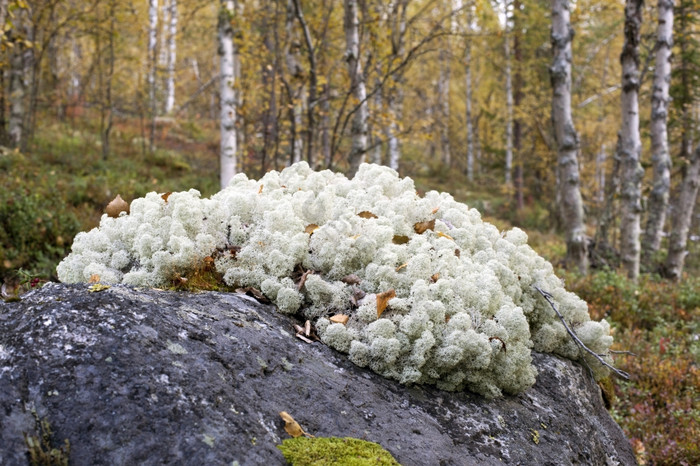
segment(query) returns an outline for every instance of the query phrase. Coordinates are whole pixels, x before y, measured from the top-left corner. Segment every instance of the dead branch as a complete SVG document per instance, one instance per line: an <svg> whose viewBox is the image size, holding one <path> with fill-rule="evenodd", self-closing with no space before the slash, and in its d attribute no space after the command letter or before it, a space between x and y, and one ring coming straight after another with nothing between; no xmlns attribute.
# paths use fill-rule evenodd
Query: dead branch
<svg viewBox="0 0 700 466"><path fill-rule="evenodd" d="M629 373L616 368L609 364L599 355L590 349L583 343L569 326L562 315L557 308L552 299L552 295L538 287L533 285L533 286L544 298L548 302L563 324L569 334L579 347L587 352L597 359L601 364L608 368L621 378L628 380L630 379Z"/></svg>

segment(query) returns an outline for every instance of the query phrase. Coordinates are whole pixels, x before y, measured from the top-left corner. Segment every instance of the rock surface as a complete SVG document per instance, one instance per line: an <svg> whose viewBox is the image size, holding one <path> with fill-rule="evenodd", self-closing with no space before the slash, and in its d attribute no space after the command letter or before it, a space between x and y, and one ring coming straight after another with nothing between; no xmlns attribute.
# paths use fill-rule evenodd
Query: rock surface
<svg viewBox="0 0 700 466"><path fill-rule="evenodd" d="M307 344L294 337L293 321L247 296L214 292L194 294L135 289L118 285L101 292L88 292L88 285L49 284L14 303L0 303L0 465L27 464L23 434L36 432L33 411L50 422L57 445L69 438L72 465L160 464L285 464L277 445L288 436L278 412L287 410L308 433L318 436L351 436L380 443L403 465L523 464L527 465L606 464L634 464L634 456L626 438L604 408L598 388L581 366L550 355L534 354L534 361L539 373L536 385L522 395L489 401L469 393L447 393L431 387L405 387L351 364L345 356L319 343Z"/></svg>

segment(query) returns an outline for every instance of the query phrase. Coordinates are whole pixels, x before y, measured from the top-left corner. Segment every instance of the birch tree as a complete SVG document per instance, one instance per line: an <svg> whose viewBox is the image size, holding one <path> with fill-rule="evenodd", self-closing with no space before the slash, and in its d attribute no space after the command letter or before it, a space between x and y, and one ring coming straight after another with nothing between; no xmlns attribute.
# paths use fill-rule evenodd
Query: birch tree
<svg viewBox="0 0 700 466"><path fill-rule="evenodd" d="M348 158L349 162L348 177L351 178L357 171L360 165L364 161L367 148L368 120L367 94L360 59L360 39L359 30L358 7L356 0L345 0L345 21L344 25L346 38L346 60L351 81L351 85L356 103L356 107L351 126L351 148Z"/></svg>
<svg viewBox="0 0 700 466"><path fill-rule="evenodd" d="M166 96L164 109L166 114L170 114L173 110L175 103L175 75L176 53L176 40L178 17L177 0L168 0L167 9L168 17L166 43L166 73L167 73L165 90Z"/></svg>
<svg viewBox="0 0 700 466"><path fill-rule="evenodd" d="M578 162L579 138L573 123L571 109L571 70L572 54L571 43L574 33L570 23L570 11L569 0L551 0L552 16L551 40L554 58L550 70L551 81L553 90L552 107L552 119L558 154L558 187L561 205L559 206L561 222L566 232L567 255L566 260L568 265L576 266L582 274L586 274L588 266L585 227L583 220L583 205L580 189L580 182Z"/></svg>
<svg viewBox="0 0 700 466"><path fill-rule="evenodd" d="M157 40L158 36L157 32L158 20L158 0L149 0L149 4L148 15L149 19L148 38L148 74L147 78L150 113L150 118L149 151L153 152L155 148L156 117L157 113L156 88L157 54Z"/></svg>
<svg viewBox="0 0 700 466"><path fill-rule="evenodd" d="M220 0L220 8L218 20L218 32L220 63L220 132L221 136L220 151L220 181L222 189L226 187L236 173L236 153L237 149L236 128L236 97L234 91L235 78L234 59L234 33L232 24L235 13L235 7L234 0Z"/></svg>
<svg viewBox="0 0 700 466"><path fill-rule="evenodd" d="M640 262L640 250L641 180L643 176L643 170L640 163L641 145L639 126L639 107L638 102L639 82L639 47L643 0L626 0L624 31L624 43L621 55L622 79L621 109L622 113L621 128L618 138L617 154L620 160L621 177L620 194L621 199L620 238L620 247L621 263L630 279L636 280L639 274Z"/></svg>
<svg viewBox="0 0 700 466"><path fill-rule="evenodd" d="M403 73L399 71L392 76L390 87L387 91L387 105L390 121L387 133L387 149L390 168L398 171L401 155L399 140L400 123L403 116L404 93L403 86ZM407 12L408 0L398 0L391 5L392 9L389 15L392 53L389 60L390 64L396 63L403 59L405 54L405 40L407 24Z"/></svg>
<svg viewBox="0 0 700 466"><path fill-rule="evenodd" d="M671 232L669 240L668 254L664 266L664 275L678 281L682 275L685 258L688 252L686 247L693 214L696 204L700 179L700 145L699 143L684 169L684 175L679 190L678 197L674 205L671 218Z"/></svg>
<svg viewBox="0 0 700 466"><path fill-rule="evenodd" d="M669 86L671 78L671 51L673 44L673 0L658 0L658 20L654 79L651 100L651 144L653 171L653 187L650 194L648 204L648 217L644 237L644 257L648 260L659 248L669 202L671 160L669 155L667 121L669 102Z"/></svg>

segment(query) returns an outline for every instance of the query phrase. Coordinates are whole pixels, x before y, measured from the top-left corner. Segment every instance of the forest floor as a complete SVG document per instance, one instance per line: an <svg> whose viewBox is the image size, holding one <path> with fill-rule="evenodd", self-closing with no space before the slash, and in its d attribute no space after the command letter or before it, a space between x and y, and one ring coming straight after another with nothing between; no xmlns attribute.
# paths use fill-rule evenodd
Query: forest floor
<svg viewBox="0 0 700 466"><path fill-rule="evenodd" d="M640 464L700 464L700 349L700 246L694 243L686 265L686 273L681 283L671 283L652 273L644 274L636 285L614 270L599 269L584 277L561 269L565 246L560 235L554 233L547 203L530 200L519 211L499 181L482 175L478 183L469 184L462 174L413 161L407 156L402 174L413 178L420 193L432 189L450 192L456 199L480 210L485 219L502 229L519 226L529 234L531 246L558 268L568 287L588 302L591 315L594 319L606 318L611 323L615 338L614 349L634 353L616 355L615 364L632 375L631 381L611 379L601 387L611 400L611 413L631 440ZM207 120L166 122L158 126L155 152L148 153L147 131L139 121L118 121L113 130L110 157L102 159L97 119L82 118L61 120L51 117L41 121L33 142L25 153L0 147L0 281L22 281L27 288L41 280L55 280L55 266L69 251L74 235L97 226L105 205L119 193L128 202L151 191L164 192L197 189L206 198L219 190L217 125ZM243 169L253 179L261 175L258 161L243 159Z"/></svg>

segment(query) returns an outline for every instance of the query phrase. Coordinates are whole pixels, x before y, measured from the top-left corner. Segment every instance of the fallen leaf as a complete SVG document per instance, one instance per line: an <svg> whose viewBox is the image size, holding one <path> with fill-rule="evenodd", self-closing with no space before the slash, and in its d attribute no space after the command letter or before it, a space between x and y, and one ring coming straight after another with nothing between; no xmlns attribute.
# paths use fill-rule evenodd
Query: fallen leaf
<svg viewBox="0 0 700 466"><path fill-rule="evenodd" d="M431 212L431 214L433 214L437 213L440 208L441 207L438 207L434 208Z"/></svg>
<svg viewBox="0 0 700 466"><path fill-rule="evenodd" d="M354 285L354 284L358 284L362 281L361 280L358 276L354 274L350 274L342 278L341 281L347 284Z"/></svg>
<svg viewBox="0 0 700 466"><path fill-rule="evenodd" d="M89 283L99 283L100 281L100 277L98 274L94 274L90 276Z"/></svg>
<svg viewBox="0 0 700 466"><path fill-rule="evenodd" d="M440 237L446 238L450 240L455 240L452 237L442 232L437 232L437 236Z"/></svg>
<svg viewBox="0 0 700 466"><path fill-rule="evenodd" d="M300 437L302 434L308 437L312 437L314 436L305 432L298 423L294 420L292 416L285 411L279 412L279 414L285 423L285 431L291 436L295 438Z"/></svg>
<svg viewBox="0 0 700 466"><path fill-rule="evenodd" d="M394 235L391 241L395 244L405 244L409 242L409 237L404 235Z"/></svg>
<svg viewBox="0 0 700 466"><path fill-rule="evenodd" d="M394 289L391 289L387 291L376 295L377 305L377 313L378 319L387 307L389 300L397 296Z"/></svg>
<svg viewBox="0 0 700 466"><path fill-rule="evenodd" d="M395 271L398 272L402 269L406 267L407 267L407 265L409 264L405 263L401 265L396 268Z"/></svg>
<svg viewBox="0 0 700 466"><path fill-rule="evenodd" d="M367 219L374 218L378 218L376 215L368 211L363 211L357 214L359 217Z"/></svg>
<svg viewBox="0 0 700 466"><path fill-rule="evenodd" d="M311 324L310 320L306 320L304 328L304 333L306 337L310 336L311 332Z"/></svg>
<svg viewBox="0 0 700 466"><path fill-rule="evenodd" d="M433 282L435 282L439 279L440 275L440 273L435 273L430 277Z"/></svg>
<svg viewBox="0 0 700 466"><path fill-rule="evenodd" d="M256 298L259 302L264 303L270 303L270 300L259 290L253 287L247 287L243 288L237 288L235 291L238 293L242 293Z"/></svg>
<svg viewBox="0 0 700 466"><path fill-rule="evenodd" d="M350 237L350 238L354 240L360 237L362 235L358 234Z"/></svg>
<svg viewBox="0 0 700 466"><path fill-rule="evenodd" d="M435 219L432 220L423 222L419 222L415 224L414 225L414 230L417 234L421 234L428 230L434 230L435 223Z"/></svg>
<svg viewBox="0 0 700 466"><path fill-rule="evenodd" d="M96 283L92 285L88 288L89 293L90 292L100 292L110 288L110 286L99 283Z"/></svg>
<svg viewBox="0 0 700 466"><path fill-rule="evenodd" d="M121 212L129 213L129 204L121 198L119 194L106 206L105 211L109 216L113 218L117 218Z"/></svg>
<svg viewBox="0 0 700 466"><path fill-rule="evenodd" d="M161 195L161 198L167 203L169 197L172 193L173 192L168 192Z"/></svg>
<svg viewBox="0 0 700 466"><path fill-rule="evenodd" d="M261 194L263 190L263 185L260 185L258 192L258 194Z"/></svg>
<svg viewBox="0 0 700 466"><path fill-rule="evenodd" d="M461 253L459 249L455 249L455 256L459 258Z"/></svg>
<svg viewBox="0 0 700 466"><path fill-rule="evenodd" d="M305 233L312 235L315 230L319 228L319 226L315 224L310 224L305 227Z"/></svg>
<svg viewBox="0 0 700 466"><path fill-rule="evenodd" d="M348 322L350 316L342 314L337 314L333 316L329 318L329 320L334 323L340 323L344 325Z"/></svg>

